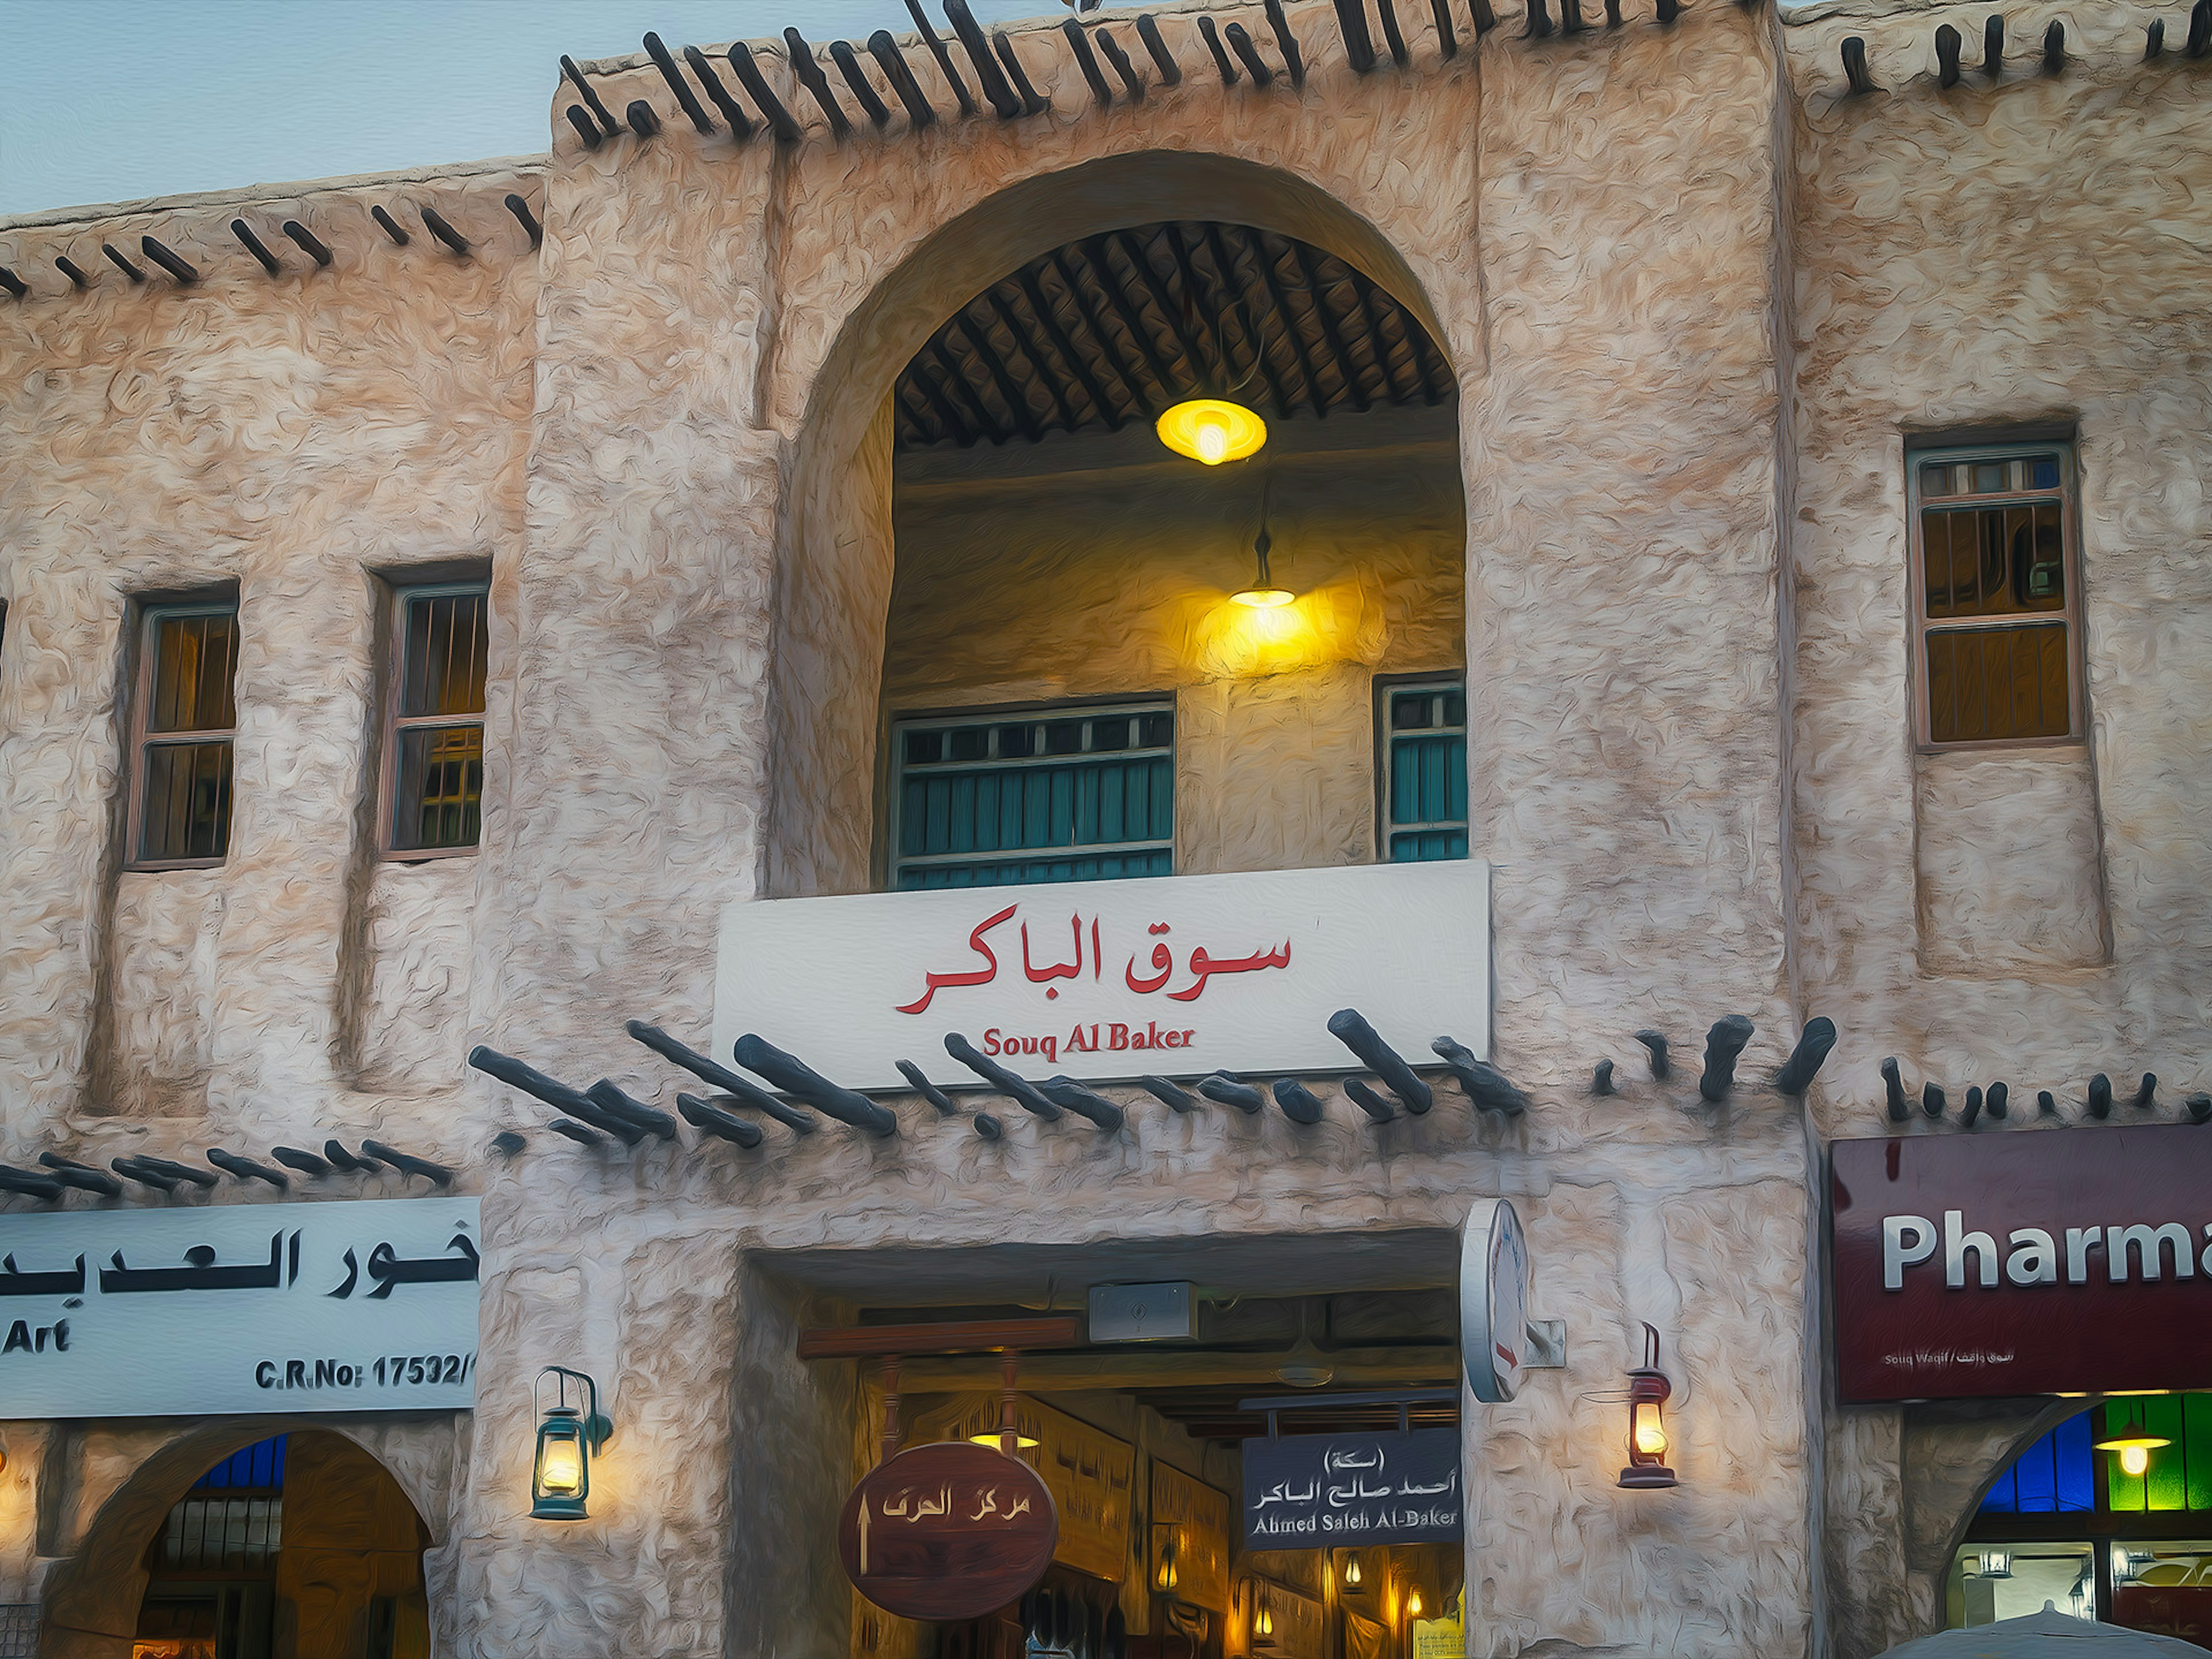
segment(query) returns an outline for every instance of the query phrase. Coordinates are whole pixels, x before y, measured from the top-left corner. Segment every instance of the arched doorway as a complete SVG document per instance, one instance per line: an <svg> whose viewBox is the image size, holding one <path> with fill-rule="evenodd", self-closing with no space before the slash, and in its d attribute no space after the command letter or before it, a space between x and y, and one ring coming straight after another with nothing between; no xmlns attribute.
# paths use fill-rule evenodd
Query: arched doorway
<svg viewBox="0 0 2212 1659"><path fill-rule="evenodd" d="M1148 152L1094 162L1010 186L930 235L850 313L811 388L782 528L770 717L775 755L769 886L777 895L860 891L895 883L880 804L894 788L887 721L927 681L951 707L1085 698L1270 675L1284 665L1212 616L1231 591L1249 584L1267 482L1270 532L1288 532L1319 575L1296 623L1297 666L1346 666L1344 683L1398 672L1384 636L1426 629L1449 642L1405 669L1455 677L1463 660L1464 502L1457 449L1456 379L1432 310L1407 264L1369 222L1304 179L1226 157ZM1281 434L1266 465L1173 469L1149 431L1161 400L1249 371ZM926 670L903 687L884 680L895 629L939 656L996 648L998 660L953 688ZM1097 577L1121 550L1142 621L1106 618L1095 605L1034 604L1056 583ZM1323 558L1326 544L1380 549L1402 529L1428 592L1384 594L1374 560ZM1069 649L1117 641L1130 647L1118 669L1068 668ZM1372 846L1340 835L1336 850L1258 862L1362 862ZM1088 531L1051 549L1036 532L1051 521ZM1189 555L1177 566L1155 556L1179 538ZM1004 615L1017 585L1028 614Z"/></svg>
<svg viewBox="0 0 2212 1659"><path fill-rule="evenodd" d="M129 1655L131 1659L422 1659L428 1651L428 1607L422 1559L429 1534L409 1496L374 1455L341 1433L305 1427L239 1443L250 1427L235 1425L193 1433L154 1455L103 1506L76 1558L49 1582L46 1615L50 1633L66 1632L74 1652Z"/></svg>
<svg viewBox="0 0 2212 1659"><path fill-rule="evenodd" d="M1998 1471L1967 1522L1945 1583L1945 1623L1950 1627L1973 1626L2039 1611L2046 1601L2075 1615L2205 1644L2212 1639L2212 1393L2117 1395L2074 1415L2028 1443Z"/></svg>

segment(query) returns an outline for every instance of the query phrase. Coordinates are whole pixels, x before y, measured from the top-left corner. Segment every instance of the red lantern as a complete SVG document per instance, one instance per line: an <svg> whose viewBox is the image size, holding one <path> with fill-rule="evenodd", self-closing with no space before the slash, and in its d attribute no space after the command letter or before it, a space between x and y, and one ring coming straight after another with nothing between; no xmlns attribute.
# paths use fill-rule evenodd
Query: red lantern
<svg viewBox="0 0 2212 1659"><path fill-rule="evenodd" d="M1671 1383L1658 1364L1658 1338L1656 1329L1646 1322L1645 1364L1630 1371L1628 1451L1629 1465L1621 1472L1618 1485L1627 1489L1668 1488L1678 1485L1676 1475L1665 1462L1668 1444L1662 1409L1672 1391Z"/></svg>

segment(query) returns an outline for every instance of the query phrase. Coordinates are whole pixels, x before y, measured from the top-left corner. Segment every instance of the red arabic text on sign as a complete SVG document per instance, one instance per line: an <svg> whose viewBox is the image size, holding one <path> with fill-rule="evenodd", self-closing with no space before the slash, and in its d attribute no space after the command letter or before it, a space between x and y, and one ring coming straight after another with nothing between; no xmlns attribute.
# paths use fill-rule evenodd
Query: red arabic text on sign
<svg viewBox="0 0 2212 1659"><path fill-rule="evenodd" d="M981 986L993 982L998 973L998 959L984 936L1017 915L1018 902L1000 910L979 923L969 934L968 948L983 960L984 967L957 972L926 971L921 995L893 1009L900 1014L918 1015L927 1011L939 989ZM1170 1000L1188 1002L1200 998L1212 975L1289 967L1292 949L1287 939L1279 946L1237 957L1215 957L1201 945L1190 951L1185 966L1192 979L1187 986L1165 993ZM1085 964L1083 921L1079 914L1069 917L1074 951L1073 962L1036 963L1032 956L1028 921L1019 924L1024 974L1034 985L1079 975ZM1174 971L1174 953L1164 941L1152 945L1148 961L1156 972L1140 979L1133 951L1124 969L1124 981L1131 990L1143 995L1162 989ZM1090 950L1092 979L1102 979L1104 964L1099 919L1094 915L1090 923ZM1169 923L1153 923L1147 934L1158 935L1170 932ZM1046 998L1057 999L1058 988L1047 985Z"/></svg>

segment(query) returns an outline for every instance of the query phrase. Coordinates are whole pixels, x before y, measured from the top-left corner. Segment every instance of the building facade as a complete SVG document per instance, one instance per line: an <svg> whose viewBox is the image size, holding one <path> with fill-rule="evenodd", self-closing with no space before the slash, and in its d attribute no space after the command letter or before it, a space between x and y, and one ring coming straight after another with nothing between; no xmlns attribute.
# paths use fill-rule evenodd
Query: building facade
<svg viewBox="0 0 2212 1659"><path fill-rule="evenodd" d="M1339 1389L1453 1383L1461 1230L1477 1200L1508 1197L1528 1231L1532 1315L1564 1321L1566 1358L1498 1403L1460 1400L1464 1553L1403 1571L1462 1601L1466 1654L1871 1655L1944 1622L1979 1504L2021 1454L2107 1391L2212 1384L2203 1339L2153 1379L1923 1401L1845 1397L1827 1263L1832 1145L2162 1129L2157 1160L2212 1171L2207 1014L2212 657L2205 85L2185 9L2015 4L1990 57L1981 8L1691 5L1668 15L1294 0L1015 28L976 54L949 27L845 58L783 41L678 64L696 122L649 55L585 65L554 100L550 153L512 162L29 216L1 224L0 603L0 1134L21 1227L96 1212L450 1196L481 1203L480 1334L468 1408L240 1411L26 1415L0 1425L0 1587L29 1652L209 1652L148 1623L175 1516L275 1478L238 1454L285 1437L286 1526L259 1640L302 1654L904 1656L958 1644L859 1599L836 1558L839 1504L873 1457L889 1348L805 1359L801 1333L1079 1311L1097 1284L1189 1282L1237 1364L1041 1341L1023 1393L1169 1472L1231 1492L1241 1402L1317 1349ZM1328 1064L1254 1055L1246 1083L1303 1076L1321 1121L1276 1091L1172 1108L1132 1076L1196 1083L1173 1057L1099 1071L1017 1046L1006 1065L1094 1079L1120 1121L1048 1121L943 1050L957 1008L912 1042L953 1113L732 1000L750 906L847 895L874 938L935 889L1104 878L1159 883L1464 860L1489 867L1477 906L1375 918L1374 1021L1483 964L1449 1030L1528 1104L1490 1110L1416 1046L1435 1109L1371 1118ZM577 1118L468 1064L477 1045L670 1113L695 1080L624 1034L636 1018L726 1066L753 1031L892 1113L896 1133L729 1104L759 1142ZM581 1522L530 1518L544 1365L594 1376L612 1423ZM1669 1379L1670 1491L1621 1488L1623 1388L1652 1326ZM1217 469L1163 450L1153 418L1199 392L1261 407L1267 448ZM914 1432L998 1396L996 1356L908 1360ZM1342 1572L1240 1559L1236 1579L1306 1596L1360 1659ZM1113 1607L1131 1644L1174 1627L1138 1581L1160 1565L1133 1528ZM1193 1651L1264 1651L1243 1587ZM1838 1035L1809 1088L1769 1086L1817 1018ZM1069 790L1072 817L1020 818L1014 776ZM1736 1015L1748 1040L1723 1083L1706 1034ZM768 977L818 978L804 931Z"/></svg>

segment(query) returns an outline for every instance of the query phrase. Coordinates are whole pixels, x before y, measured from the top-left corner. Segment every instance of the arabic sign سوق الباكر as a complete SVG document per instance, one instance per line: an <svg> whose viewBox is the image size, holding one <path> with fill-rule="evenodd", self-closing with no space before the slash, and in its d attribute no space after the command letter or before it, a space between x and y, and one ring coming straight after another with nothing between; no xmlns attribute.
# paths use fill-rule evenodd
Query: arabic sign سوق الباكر
<svg viewBox="0 0 2212 1659"><path fill-rule="evenodd" d="M473 1404L481 1239L478 1200L447 1199L80 1211L0 1218L0 1417L116 1416L465 1408Z"/></svg>
<svg viewBox="0 0 2212 1659"><path fill-rule="evenodd" d="M1248 1548L1266 1549L1452 1541L1462 1536L1459 1431L1449 1427L1375 1433L1287 1436L1243 1441L1244 1539Z"/></svg>
<svg viewBox="0 0 2212 1659"><path fill-rule="evenodd" d="M1034 1468L996 1449L960 1440L910 1447L872 1470L849 1493L838 1518L837 1545L842 1563L855 1587L874 1604L903 1618L953 1621L985 1615L1009 1604L1041 1580L1053 1559L1059 1525L1053 1497Z"/></svg>
<svg viewBox="0 0 2212 1659"><path fill-rule="evenodd" d="M1401 1052L1420 1054L1439 1030L1460 1034L1478 1055L1487 1054L1487 866L1477 860L1047 884L981 895L973 889L734 902L723 912L714 1048L725 1059L738 1035L755 1030L797 1054L836 1053L836 1081L856 1089L907 1089L897 1060L927 1059L952 1031L1014 1069L1052 1069L1089 1082L1245 1070L1349 1071L1359 1063L1325 1028L1335 1009L1358 1006Z"/></svg>

